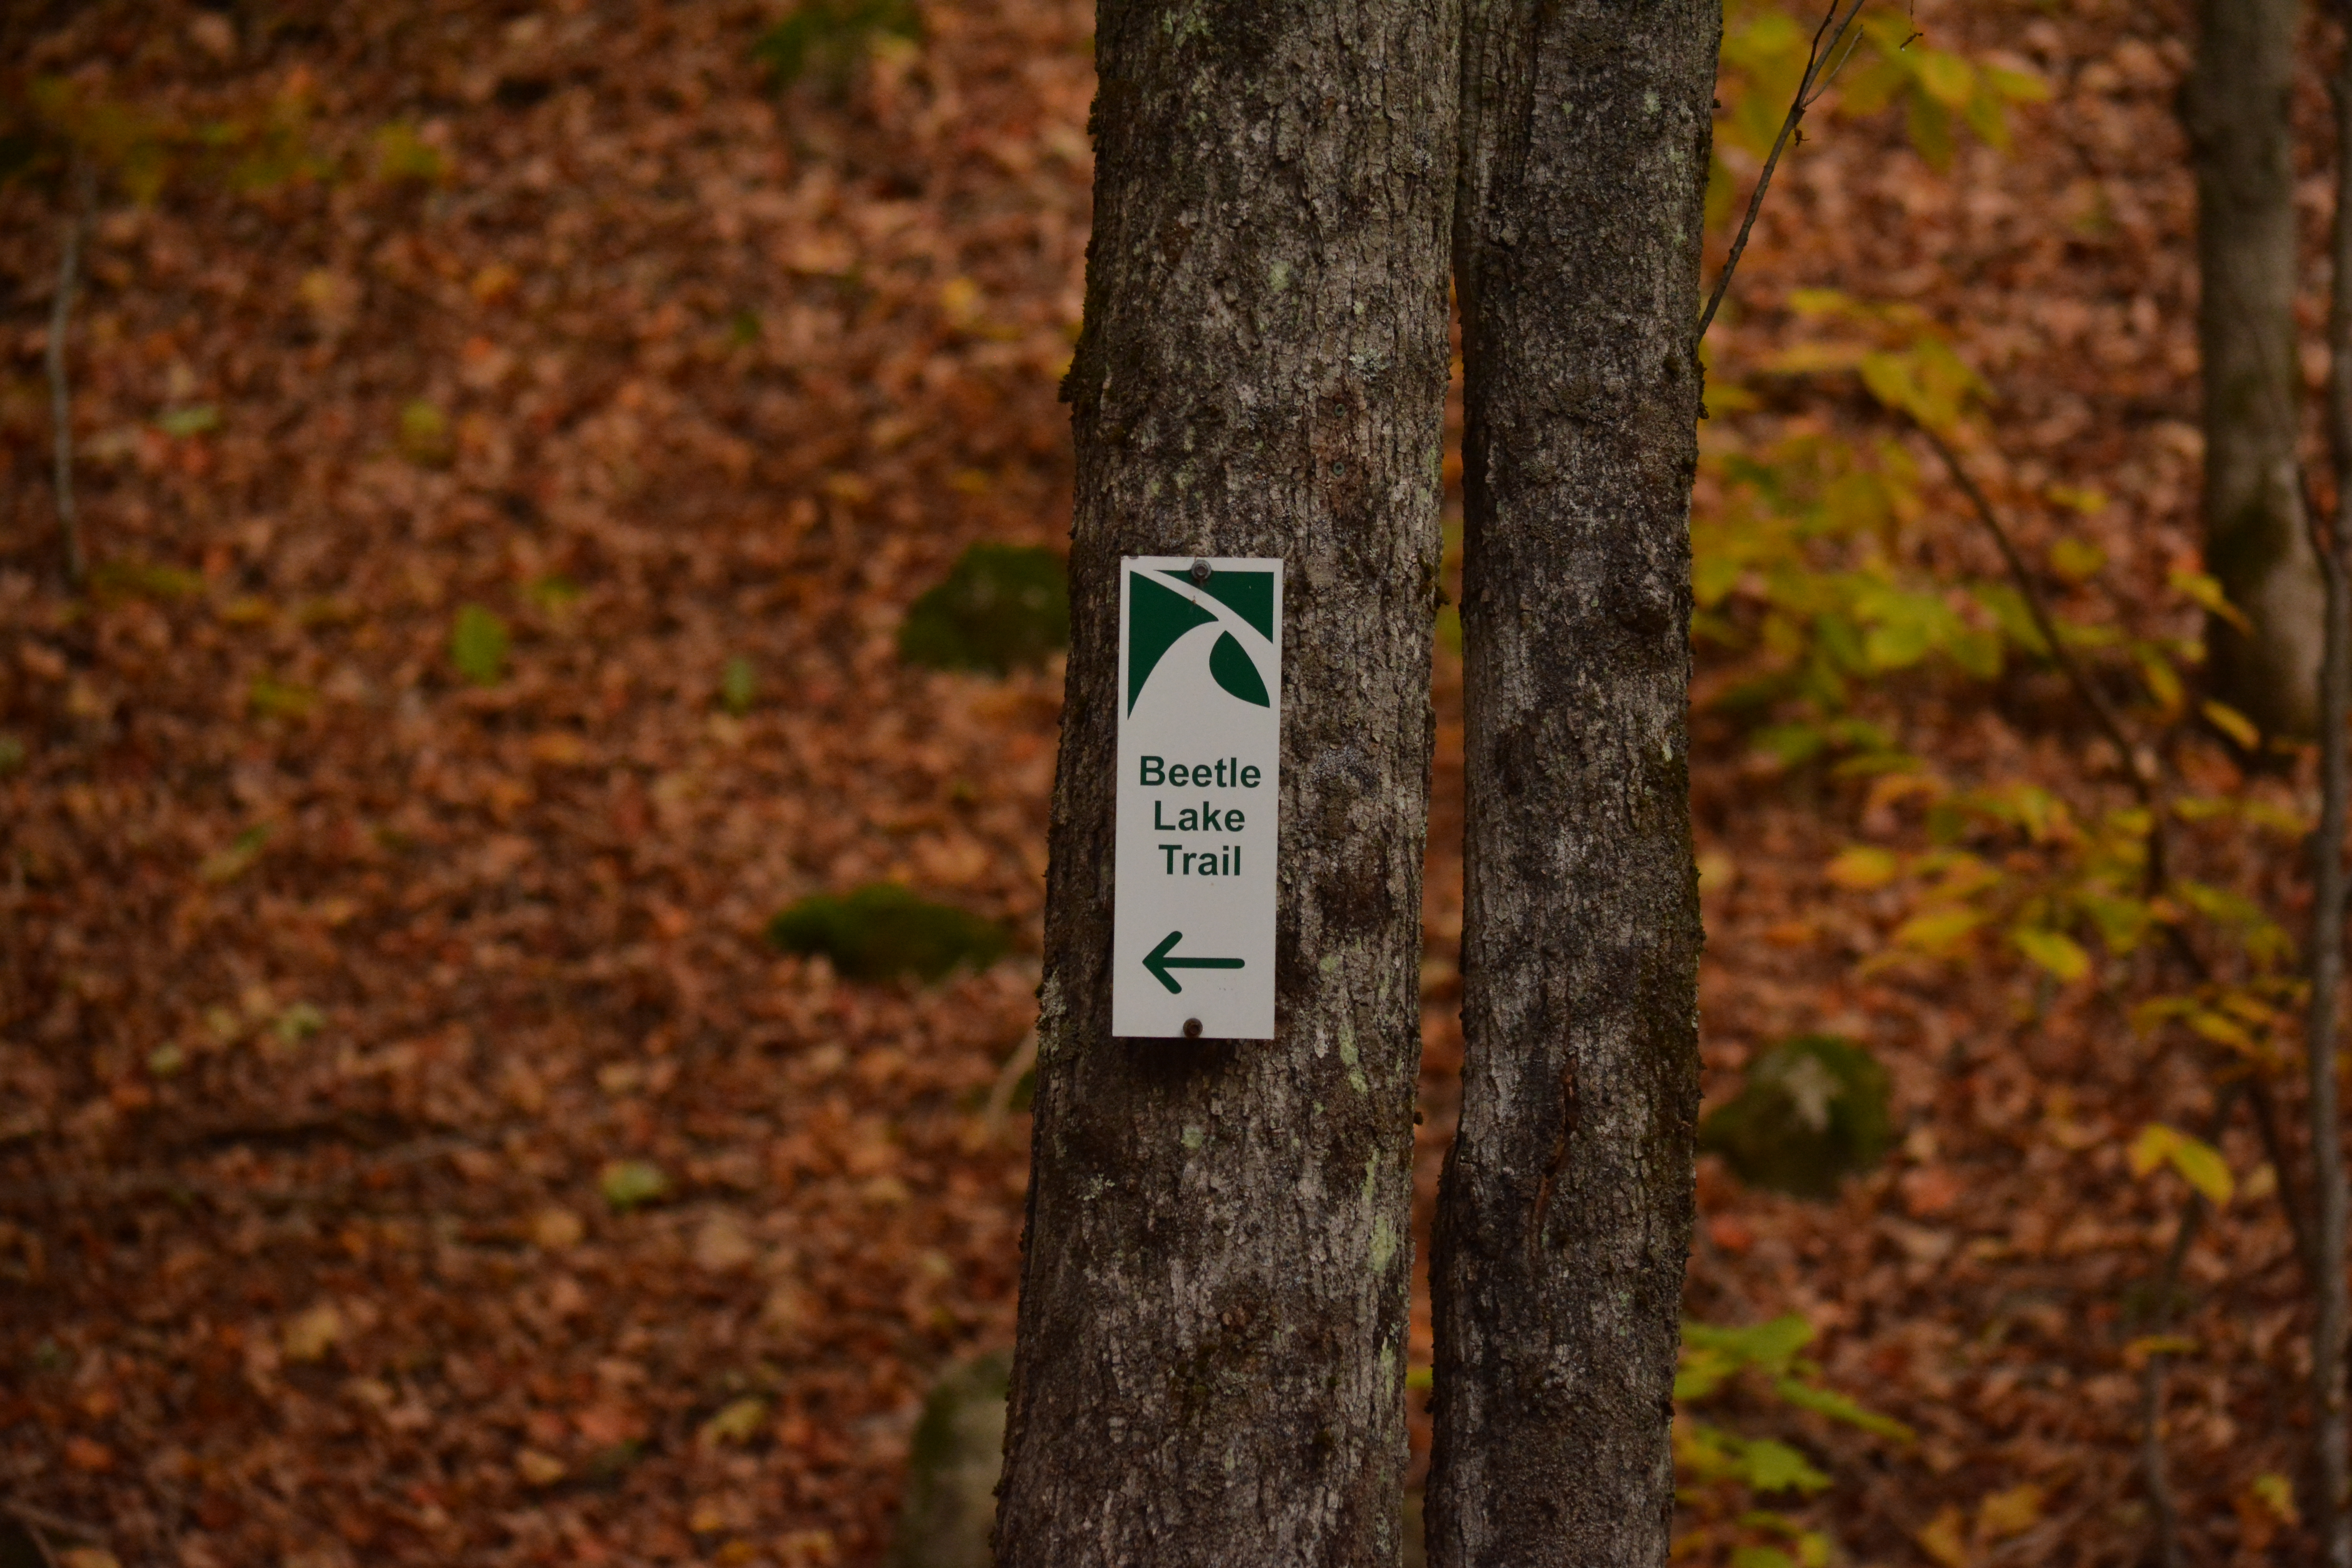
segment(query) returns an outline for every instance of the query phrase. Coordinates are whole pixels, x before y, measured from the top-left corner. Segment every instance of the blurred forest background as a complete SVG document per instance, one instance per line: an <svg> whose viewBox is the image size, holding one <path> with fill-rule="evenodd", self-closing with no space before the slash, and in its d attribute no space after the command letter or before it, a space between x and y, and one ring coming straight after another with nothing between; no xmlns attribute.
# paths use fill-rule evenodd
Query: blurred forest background
<svg viewBox="0 0 2352 1568"><path fill-rule="evenodd" d="M1025 1075L1059 695L1070 453L1056 390L1078 323L1088 201L1091 8L1081 0L147 5L14 5L0 25L0 1529L65 1568L388 1563L872 1564L887 1552L926 1389L1010 1337L1026 1160ZM1867 12L1863 40L1781 167L1711 349L1696 510L1695 789L1708 947L1701 981L1708 1111L1678 1427L1679 1561L1735 1565L2141 1562L2173 1516L2188 1561L2251 1563L2305 1550L2310 1304L2295 1118L2312 759L2199 694L2205 622L2222 604L2200 556L2194 186L2175 103L2196 30L2175 0L1927 0ZM1439 757L1425 924L1422 1238L1455 1104L1461 823L1458 627L1438 621ZM1780 126L1815 18L1764 0L1728 0L1712 263ZM2322 29L2295 97L2302 217L2315 258L2331 208ZM72 550L61 531L52 406L69 407Z"/></svg>

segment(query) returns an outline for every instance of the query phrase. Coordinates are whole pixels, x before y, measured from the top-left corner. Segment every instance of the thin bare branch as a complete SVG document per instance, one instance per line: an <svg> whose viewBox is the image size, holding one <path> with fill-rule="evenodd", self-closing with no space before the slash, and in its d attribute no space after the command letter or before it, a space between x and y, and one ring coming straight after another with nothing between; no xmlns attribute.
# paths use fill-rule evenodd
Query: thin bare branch
<svg viewBox="0 0 2352 1568"><path fill-rule="evenodd" d="M1857 47L1861 36L1852 33L1864 1L1832 0L1812 38L1805 68L1781 127L1770 149L1722 270L1706 305L1693 341L1694 352L1705 337L1731 283L1782 153L1797 132L1804 117Z"/></svg>
<svg viewBox="0 0 2352 1568"><path fill-rule="evenodd" d="M1953 481L1966 498L1994 542L2036 628L2068 682L2092 715L2100 731L2119 752L2135 793L2152 810L2157 805L2157 784L2147 760L2131 742L2116 713L2060 636L2041 593L1993 505L1946 437L1915 416L1912 422L1942 461Z"/></svg>
<svg viewBox="0 0 2352 1568"><path fill-rule="evenodd" d="M47 1532L38 1525L19 1518L18 1522L26 1537L30 1540L39 1555L44 1568L63 1568L47 1537Z"/></svg>
<svg viewBox="0 0 2352 1568"><path fill-rule="evenodd" d="M2298 1194L2302 1189L2301 1177L2289 1163L2289 1153L2275 1100L2267 1082L2258 1078L2248 1080L2251 1110L2267 1158L2277 1176L2279 1203L2292 1233L2296 1257L2307 1282L2315 1285L2318 1272L2317 1241L2313 1233L2311 1218Z"/></svg>
<svg viewBox="0 0 2352 1568"><path fill-rule="evenodd" d="M131 1170L85 1180L38 1181L0 1187L0 1212L19 1212L41 1204L73 1205L133 1201L145 1198L203 1199L226 1207L246 1205L289 1206L334 1202L374 1174L425 1163L441 1157L483 1147L477 1140L456 1136L424 1138L373 1152L317 1184L299 1187L262 1188L182 1174L168 1169Z"/></svg>
<svg viewBox="0 0 2352 1568"><path fill-rule="evenodd" d="M2142 1469L2157 1534L2157 1559L2159 1568L2183 1568L2184 1559L2179 1539L2178 1508L2170 1487L2162 1436L2166 1357L2161 1351L2150 1350L2142 1366ZM2147 1328L2158 1336L2172 1327L2174 1301L2185 1259L2209 1213L2210 1205L2200 1191L2192 1193L2157 1280ZM2237 1079L2225 1088L2218 1099L2206 1134L2208 1142L2218 1142L2240 1097L2247 1091L2252 1080Z"/></svg>
<svg viewBox="0 0 2352 1568"><path fill-rule="evenodd" d="M46 347L53 427L54 492L68 584L78 589L84 580L85 567L74 489L74 465L67 344L79 275L80 255L94 204L96 181L87 155L77 150L72 165L73 210L62 226L60 261Z"/></svg>
<svg viewBox="0 0 2352 1568"><path fill-rule="evenodd" d="M992 1142L1003 1131L1020 1084L1035 1068L1039 1042L1035 1028L1029 1031L1002 1066L981 1114L966 1129L964 1147L973 1152Z"/></svg>
<svg viewBox="0 0 2352 1568"><path fill-rule="evenodd" d="M58 1560L48 1538L52 1535L87 1543L103 1543L107 1538L104 1532L96 1527L11 1498L0 1498L0 1513L16 1519L31 1537L49 1568L57 1568Z"/></svg>

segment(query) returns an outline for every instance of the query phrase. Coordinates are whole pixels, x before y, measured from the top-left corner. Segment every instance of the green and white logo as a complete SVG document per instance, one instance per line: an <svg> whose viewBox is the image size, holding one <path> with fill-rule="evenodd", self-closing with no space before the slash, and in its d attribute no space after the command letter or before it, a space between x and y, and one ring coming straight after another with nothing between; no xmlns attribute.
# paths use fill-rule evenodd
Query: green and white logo
<svg viewBox="0 0 2352 1568"><path fill-rule="evenodd" d="M1130 577L1126 655L1127 665L1126 702L1129 711L1163 657L1188 633L1204 626L1223 625L1213 604L1237 617L1270 657L1275 643L1277 574L1275 569L1213 571L1198 585L1190 582L1186 573L1137 572ZM1262 707L1270 707L1271 696L1255 658L1237 639L1233 627L1224 626L1209 648L1207 668L1217 686L1235 699Z"/></svg>
<svg viewBox="0 0 2352 1568"><path fill-rule="evenodd" d="M1122 562L1120 697L1114 937L1113 1032L1123 1037L1271 1039L1275 1022L1273 971L1280 715L1281 562L1252 559L1130 558Z"/></svg>

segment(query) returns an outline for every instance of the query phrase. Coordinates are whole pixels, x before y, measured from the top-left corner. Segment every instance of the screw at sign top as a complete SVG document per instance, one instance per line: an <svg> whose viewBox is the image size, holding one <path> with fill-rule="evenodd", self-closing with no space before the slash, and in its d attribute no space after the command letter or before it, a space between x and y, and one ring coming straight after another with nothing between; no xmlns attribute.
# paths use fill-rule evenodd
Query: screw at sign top
<svg viewBox="0 0 2352 1568"><path fill-rule="evenodd" d="M1209 562L1202 558L1195 558L1189 571L1189 574L1192 582L1197 585L1205 585L1213 574L1213 570Z"/></svg>

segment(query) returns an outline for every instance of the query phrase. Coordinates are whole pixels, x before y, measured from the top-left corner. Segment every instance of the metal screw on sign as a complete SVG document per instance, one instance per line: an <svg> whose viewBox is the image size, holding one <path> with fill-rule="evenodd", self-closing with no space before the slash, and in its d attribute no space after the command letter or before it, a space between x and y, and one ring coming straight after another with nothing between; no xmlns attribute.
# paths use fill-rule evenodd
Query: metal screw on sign
<svg viewBox="0 0 2352 1568"><path fill-rule="evenodd" d="M1207 559L1196 558L1190 568L1189 574L1192 582L1197 585L1205 585L1213 574L1213 570Z"/></svg>
<svg viewBox="0 0 2352 1568"><path fill-rule="evenodd" d="M1202 1035L1203 1027L1200 1018L1188 1018L1183 1025L1183 1037L1188 1039L1199 1039Z"/></svg>

